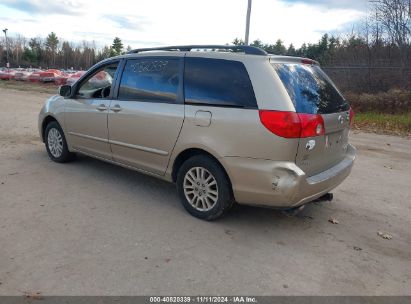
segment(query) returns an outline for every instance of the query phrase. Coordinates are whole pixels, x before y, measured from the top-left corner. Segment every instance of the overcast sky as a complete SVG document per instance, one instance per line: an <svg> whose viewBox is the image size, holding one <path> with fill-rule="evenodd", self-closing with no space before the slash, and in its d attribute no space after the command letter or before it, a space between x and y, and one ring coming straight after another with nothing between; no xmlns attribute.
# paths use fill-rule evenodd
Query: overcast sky
<svg viewBox="0 0 411 304"><path fill-rule="evenodd" d="M131 1L123 0L0 0L0 25L2 29L8 28L10 35L21 34L26 37L44 37L53 30L60 38L71 41L94 41L99 45L110 44L115 36L121 37L125 45L130 45L134 48L151 46L183 44L222 44L229 43L236 37L243 38L244 34L247 0L135 0ZM258 38L267 43L272 43L281 38L287 45L291 43L298 47L304 42L316 42L325 32L337 32L347 29L360 20L365 12L366 0L314 0L310 1L288 0L253 0L250 35L250 41Z"/></svg>

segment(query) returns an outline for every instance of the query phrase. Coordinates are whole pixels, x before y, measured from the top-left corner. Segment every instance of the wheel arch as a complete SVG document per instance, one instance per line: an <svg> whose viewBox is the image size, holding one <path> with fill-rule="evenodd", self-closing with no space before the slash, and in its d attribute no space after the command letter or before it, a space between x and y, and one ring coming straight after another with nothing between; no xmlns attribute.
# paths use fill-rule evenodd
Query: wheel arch
<svg viewBox="0 0 411 304"><path fill-rule="evenodd" d="M226 176L230 186L230 190L232 194L233 193L231 180L229 175L223 164L219 161L219 159L209 152L203 149L199 148L189 148L180 152L174 160L171 173L171 177L173 182L175 183L177 179L177 175L179 170L184 162L190 158L196 155L205 155L213 159L222 169Z"/></svg>
<svg viewBox="0 0 411 304"><path fill-rule="evenodd" d="M42 141L45 142L45 132L46 128L49 123L54 121L56 122L61 126L60 122L53 116L49 114L47 115L46 115L42 122L41 129Z"/></svg>

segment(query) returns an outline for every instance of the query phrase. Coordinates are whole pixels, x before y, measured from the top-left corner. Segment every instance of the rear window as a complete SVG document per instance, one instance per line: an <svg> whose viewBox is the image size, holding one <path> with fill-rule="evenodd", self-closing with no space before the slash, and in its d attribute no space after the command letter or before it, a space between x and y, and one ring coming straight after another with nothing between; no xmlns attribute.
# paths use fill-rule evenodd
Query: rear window
<svg viewBox="0 0 411 304"><path fill-rule="evenodd" d="M298 113L319 114L327 114L350 110L348 103L335 87L327 75L323 72L319 66L306 65L300 64L282 64L274 63L272 65L278 74L284 85Z"/></svg>
<svg viewBox="0 0 411 304"><path fill-rule="evenodd" d="M223 106L247 108L257 108L256 100L250 79L245 67L241 62L235 61L217 59L199 58L186 58L185 63L185 80L184 84L185 92L185 102L193 104L205 104L213 106Z"/></svg>

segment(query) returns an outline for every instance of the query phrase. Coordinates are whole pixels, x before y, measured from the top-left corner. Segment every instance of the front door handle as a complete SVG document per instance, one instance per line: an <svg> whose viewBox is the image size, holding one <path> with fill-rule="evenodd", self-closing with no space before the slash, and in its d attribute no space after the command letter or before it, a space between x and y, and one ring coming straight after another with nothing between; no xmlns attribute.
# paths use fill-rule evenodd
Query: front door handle
<svg viewBox="0 0 411 304"><path fill-rule="evenodd" d="M101 104L95 108L97 108L97 110L102 111L106 111L107 109L106 105L102 104Z"/></svg>
<svg viewBox="0 0 411 304"><path fill-rule="evenodd" d="M114 112L116 113L121 111L122 109L119 104L115 104L117 105L114 105L114 107L109 108Z"/></svg>

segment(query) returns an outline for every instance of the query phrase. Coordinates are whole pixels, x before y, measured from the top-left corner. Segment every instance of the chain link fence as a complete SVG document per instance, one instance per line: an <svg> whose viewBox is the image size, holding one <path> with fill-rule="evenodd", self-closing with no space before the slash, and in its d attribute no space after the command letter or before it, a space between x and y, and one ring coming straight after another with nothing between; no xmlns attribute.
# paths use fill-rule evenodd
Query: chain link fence
<svg viewBox="0 0 411 304"><path fill-rule="evenodd" d="M341 91L345 92L349 92L364 93L362 92L372 93L385 92L391 89L397 89L395 88L411 90L411 67L404 68L391 66L392 67L356 66L341 67L335 66L333 67L322 67L324 70L336 84Z"/></svg>

